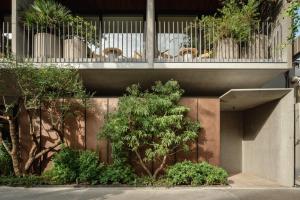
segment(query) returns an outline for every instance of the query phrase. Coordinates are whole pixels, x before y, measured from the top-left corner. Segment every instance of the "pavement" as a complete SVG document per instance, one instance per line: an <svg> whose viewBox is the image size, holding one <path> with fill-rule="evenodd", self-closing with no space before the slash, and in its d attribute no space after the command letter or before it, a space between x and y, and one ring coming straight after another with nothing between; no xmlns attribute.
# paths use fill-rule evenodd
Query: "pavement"
<svg viewBox="0 0 300 200"><path fill-rule="evenodd" d="M106 187L91 187L87 188L63 187L46 187L26 188L22 188L0 187L0 199L7 200L199 200L274 200L300 200L300 188L288 188L278 187L270 188L258 187L234 188L229 186L227 187L186 187L164 188L140 188Z"/></svg>

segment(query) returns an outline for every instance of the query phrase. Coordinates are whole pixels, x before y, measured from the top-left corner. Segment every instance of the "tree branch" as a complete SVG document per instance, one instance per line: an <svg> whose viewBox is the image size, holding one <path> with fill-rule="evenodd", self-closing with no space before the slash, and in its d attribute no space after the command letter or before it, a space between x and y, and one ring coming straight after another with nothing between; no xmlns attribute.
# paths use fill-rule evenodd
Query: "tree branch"
<svg viewBox="0 0 300 200"><path fill-rule="evenodd" d="M34 159L37 159L41 157L45 154L49 152L57 147L63 143L61 142L63 141L59 140L53 144L54 145L43 150L37 154L35 155Z"/></svg>
<svg viewBox="0 0 300 200"><path fill-rule="evenodd" d="M138 150L134 151L137 157L138 157L139 163L141 166L151 178L152 174L143 161L140 155L137 151Z"/></svg>
<svg viewBox="0 0 300 200"><path fill-rule="evenodd" d="M166 163L167 158L166 154L163 158L163 160L160 166L158 166L160 167L156 169L154 175L153 174L154 179L156 179L158 174L164 167Z"/></svg>

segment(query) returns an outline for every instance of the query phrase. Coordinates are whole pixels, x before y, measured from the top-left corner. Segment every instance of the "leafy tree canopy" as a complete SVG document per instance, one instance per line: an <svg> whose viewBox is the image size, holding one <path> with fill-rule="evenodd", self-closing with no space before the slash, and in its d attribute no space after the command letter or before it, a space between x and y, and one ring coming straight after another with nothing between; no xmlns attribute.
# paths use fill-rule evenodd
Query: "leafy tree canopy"
<svg viewBox="0 0 300 200"><path fill-rule="evenodd" d="M136 155L138 162L148 175L156 178L158 173L162 170L166 163L167 157L177 151L183 150L188 150L188 142L196 138L200 127L200 123L189 120L186 116L189 108L178 104L183 92L177 81L171 80L164 84L157 81L150 91L142 91L138 85L133 85L127 89L127 94L120 98L118 106L118 111L110 115L100 135L106 137L112 142L113 154L113 158L115 162L123 162L127 160L128 152L131 152ZM157 168L153 174L147 166L152 160L161 161L161 165Z"/></svg>

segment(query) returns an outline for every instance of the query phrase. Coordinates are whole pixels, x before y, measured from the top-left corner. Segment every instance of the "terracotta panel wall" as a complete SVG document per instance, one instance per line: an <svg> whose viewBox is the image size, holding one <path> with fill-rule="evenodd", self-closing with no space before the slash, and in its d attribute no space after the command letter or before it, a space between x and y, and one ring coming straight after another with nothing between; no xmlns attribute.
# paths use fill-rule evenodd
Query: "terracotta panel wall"
<svg viewBox="0 0 300 200"><path fill-rule="evenodd" d="M98 140L96 135L100 132L99 131L103 125L107 116L108 104L108 99L106 98L93 98L87 101L86 123L86 149L95 151L98 153L99 157L102 162L107 163L108 147L108 142L104 139Z"/></svg>
<svg viewBox="0 0 300 200"><path fill-rule="evenodd" d="M198 161L206 161L212 164L216 165L220 165L220 103L219 99L207 98L208 99L202 98L198 98L198 120L201 122L202 126L201 132L198 141Z"/></svg>
<svg viewBox="0 0 300 200"><path fill-rule="evenodd" d="M104 139L97 140L97 136L104 124L105 120L108 116L108 113L116 111L118 104L118 98L93 98L86 101L86 109L78 110L76 117L72 116L65 119L63 129L67 144L73 148L80 149L89 149L97 152L101 161L107 163L112 163L111 152L111 146L109 142ZM174 156L169 158L167 163L170 165L183 160L190 160L194 162L198 162L204 160L212 164L219 165L220 163L220 103L218 98L183 98L180 103L190 108L188 115L191 119L200 121L202 127L198 137L195 141L190 143L190 151L186 153L182 152L178 152ZM42 110L41 145L43 147L51 146L57 138L57 134L51 130L49 118L44 107ZM25 115L21 115L20 121L21 135L22 141L24 144L24 153L21 155L25 157L30 147L30 139L25 133L28 129ZM43 169L49 166L50 160L53 153L50 152L45 158L43 162ZM129 159L134 166L137 166L135 155L130 155ZM160 164L154 161L151 165L155 168ZM136 167L137 172L142 173L143 170L139 167ZM75 100L73 103L75 109L77 105Z"/></svg>

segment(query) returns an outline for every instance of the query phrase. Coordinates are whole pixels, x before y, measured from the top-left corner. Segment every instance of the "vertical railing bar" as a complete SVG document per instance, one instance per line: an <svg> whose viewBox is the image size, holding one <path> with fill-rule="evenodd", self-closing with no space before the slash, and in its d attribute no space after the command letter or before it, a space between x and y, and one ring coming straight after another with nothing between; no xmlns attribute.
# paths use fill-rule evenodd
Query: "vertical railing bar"
<svg viewBox="0 0 300 200"><path fill-rule="evenodd" d="M135 21L134 26L134 39L135 43L134 46L135 44L134 56L136 54L137 50L137 37L138 39L137 30L138 27L137 26L137 21ZM137 62L137 54L134 59L135 59L135 62Z"/></svg>
<svg viewBox="0 0 300 200"><path fill-rule="evenodd" d="M139 40L140 44L139 53L141 55L143 55L142 50L142 21L139 21L139 34L140 32L139 36L140 34ZM141 57L139 61L141 61L142 58ZM156 29L156 26L155 27ZM156 37L156 34L155 35Z"/></svg>
<svg viewBox="0 0 300 200"><path fill-rule="evenodd" d="M38 47L37 56L38 54L37 58L37 62L40 62L40 60L43 61L43 58L41 58L42 52L41 47L42 43L41 45L42 41L42 37L41 34L39 30L39 24L37 24L37 29L38 37L37 35L38 40L37 38L38 42Z"/></svg>
<svg viewBox="0 0 300 200"><path fill-rule="evenodd" d="M159 19L158 24L158 30L159 28L158 33L159 33L157 37L158 37L158 39L159 43L158 41L159 46L158 51L159 51L158 58L159 62L161 62L161 57L162 43L161 44L162 37L161 39L162 35L161 33L162 33L161 21Z"/></svg>
<svg viewBox="0 0 300 200"><path fill-rule="evenodd" d="M113 54L113 61L111 62L115 62L115 54L116 56L115 47L115 28L114 30L115 26L115 20L113 20L112 23L112 33L113 41L112 39L113 46L112 44Z"/></svg>
<svg viewBox="0 0 300 200"><path fill-rule="evenodd" d="M126 62L129 62L129 32L128 34L129 30L128 20L126 20L126 25L125 23L126 29L126 51L127 49L126 54Z"/></svg>
<svg viewBox="0 0 300 200"><path fill-rule="evenodd" d="M99 60L97 57L96 61L98 62L102 62L102 21L98 19L99 31L99 37L98 39L99 45L98 49L99 47Z"/></svg>
<svg viewBox="0 0 300 200"><path fill-rule="evenodd" d="M65 52L65 48L66 50L65 43L65 38L66 40L65 33L65 22L63 22L62 27L62 33L63 31L62 35L63 45L62 49L63 47L62 51L63 50L61 58L61 61L62 59L64 63L65 61L65 54L64 56Z"/></svg>
<svg viewBox="0 0 300 200"><path fill-rule="evenodd" d="M26 55L27 53L27 59L29 59L29 49L30 35L30 31L29 33L30 29L29 31L29 25L26 26L26 24L25 26L25 31L26 33L26 28L27 26L27 43L25 45L27 44L27 50Z"/></svg>
<svg viewBox="0 0 300 200"><path fill-rule="evenodd" d="M59 48L58 46L59 50L59 58L58 59L60 63L61 55L61 25L59 22L58 29L58 34Z"/></svg>
<svg viewBox="0 0 300 200"><path fill-rule="evenodd" d="M133 61L132 56L132 49L133 51L132 46L132 30L133 32L132 27L132 19L130 22L130 63L132 59Z"/></svg>
<svg viewBox="0 0 300 200"><path fill-rule="evenodd" d="M56 30L56 24L54 27L54 40L55 38L54 43L54 59L55 57L54 61L56 64L57 60L56 61L57 58L56 54L57 54L56 50L57 46L56 48L56 42L58 38L57 39Z"/></svg>
<svg viewBox="0 0 300 200"><path fill-rule="evenodd" d="M103 20L103 28L104 38L104 42L103 42L104 44L103 49L104 57L104 61L105 63L107 59L105 58L107 58L105 53L106 45L106 41L105 43L106 37L106 20Z"/></svg>
<svg viewBox="0 0 300 200"><path fill-rule="evenodd" d="M85 46L86 50L85 53L86 53L85 57L85 61L88 61L88 39L90 39L88 33L88 27L86 24L85 28L85 32L86 30L85 35Z"/></svg>
<svg viewBox="0 0 300 200"><path fill-rule="evenodd" d="M267 23L267 28L266 26L267 30L267 55L268 61L272 61L272 60L271 51L270 53L272 46L271 48L272 43L271 45L272 41L271 42L270 28L270 24L268 20Z"/></svg>
<svg viewBox="0 0 300 200"><path fill-rule="evenodd" d="M117 37L118 49L120 46L120 22L118 19L117 24L117 33L118 31ZM124 53L123 49L121 47L121 51L122 53L120 59L118 56L118 62L122 62L123 57L123 53Z"/></svg>
<svg viewBox="0 0 300 200"><path fill-rule="evenodd" d="M175 64L175 48L176 50L175 41L175 21L173 21L172 24L173 27L172 30L173 28L172 33L173 37L172 35L173 47L173 53L174 51L173 57L173 61Z"/></svg>
<svg viewBox="0 0 300 200"><path fill-rule="evenodd" d="M84 41L80 41L83 39L80 37L79 36L79 27L78 29L79 25L77 20L76 24L76 37L74 37L75 34L73 33L72 32L73 40L73 47L76 40L77 39L78 39L78 43L80 46L81 49L83 47L81 47ZM82 57L82 51L79 51L79 47L77 45L76 48L77 49L78 47L77 54L79 54L75 56L77 57L76 60L78 62L80 62L80 57ZM73 48L73 60L75 63L75 57L74 55L75 49Z"/></svg>
<svg viewBox="0 0 300 200"><path fill-rule="evenodd" d="M163 42L164 42L165 49L167 49L166 36L166 23L167 22L163 21L163 34L164 38Z"/></svg>
<svg viewBox="0 0 300 200"><path fill-rule="evenodd" d="M124 22L122 19L121 24L121 38L122 40L121 45L123 53L124 55ZM125 60L127 59L122 58L122 61L124 59Z"/></svg>
<svg viewBox="0 0 300 200"><path fill-rule="evenodd" d="M4 31L5 27L4 29L5 25L5 23L3 22L1 23L2 25L1 24L0 35L1 33L0 38L1 44L3 44L3 45L0 46L1 48L0 49L0 53L3 53L4 55L5 51L4 47L4 40L5 42L4 37L5 29Z"/></svg>
<svg viewBox="0 0 300 200"><path fill-rule="evenodd" d="M170 54L171 52L171 37L170 39L171 36L171 32L170 34L171 30L170 25L171 25L170 21L166 22L169 24L167 24L168 34L168 50L169 48L168 57L168 62L171 62L170 56L172 55Z"/></svg>

